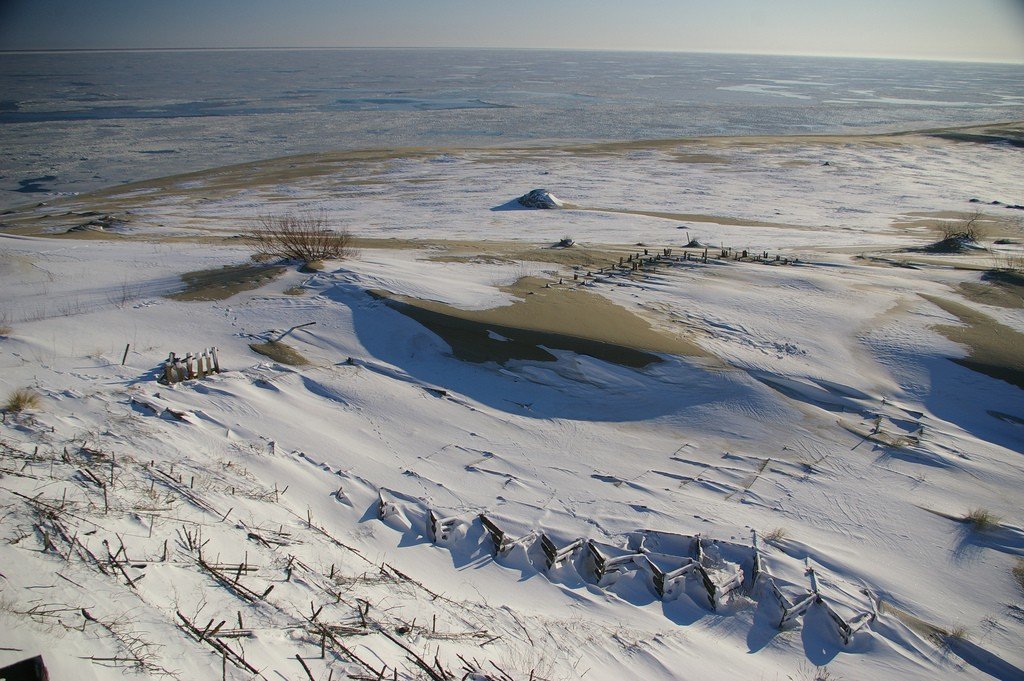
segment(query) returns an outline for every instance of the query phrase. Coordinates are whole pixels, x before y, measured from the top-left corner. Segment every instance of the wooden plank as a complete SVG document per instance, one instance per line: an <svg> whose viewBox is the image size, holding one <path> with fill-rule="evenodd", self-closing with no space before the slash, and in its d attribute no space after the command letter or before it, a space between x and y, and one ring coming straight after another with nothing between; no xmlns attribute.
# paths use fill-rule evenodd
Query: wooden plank
<svg viewBox="0 0 1024 681"><path fill-rule="evenodd" d="M507 542L505 533L495 524L482 513L478 517L491 538L493 545L493 555L496 556L507 548Z"/></svg>

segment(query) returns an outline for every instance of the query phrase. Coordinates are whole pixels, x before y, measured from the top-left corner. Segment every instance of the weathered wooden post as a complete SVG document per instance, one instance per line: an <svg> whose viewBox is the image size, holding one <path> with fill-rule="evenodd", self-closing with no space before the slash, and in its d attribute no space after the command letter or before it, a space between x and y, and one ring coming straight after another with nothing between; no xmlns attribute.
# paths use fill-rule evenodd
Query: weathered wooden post
<svg viewBox="0 0 1024 681"><path fill-rule="evenodd" d="M751 571L750 590L753 590L760 575L764 570L758 544L757 530L752 530L752 535L753 557Z"/></svg>
<svg viewBox="0 0 1024 681"><path fill-rule="evenodd" d="M437 539L438 519L431 509L428 509L426 529L427 535L431 542L432 543L436 543Z"/></svg>
<svg viewBox="0 0 1024 681"><path fill-rule="evenodd" d="M502 530L482 513L478 517L491 539L493 546L493 555L496 557L501 554L510 547L511 542Z"/></svg>
<svg viewBox="0 0 1024 681"><path fill-rule="evenodd" d="M599 582L604 577L606 566L606 559L601 553L593 541L587 540L586 545L593 562L595 582Z"/></svg>
<svg viewBox="0 0 1024 681"><path fill-rule="evenodd" d="M815 571L809 564L809 559L807 559L805 572L809 579L811 591L811 594L818 595L818 589Z"/></svg>
<svg viewBox="0 0 1024 681"><path fill-rule="evenodd" d="M169 384L173 382L173 370L175 358L175 355L172 351L163 365L164 373L164 381Z"/></svg>

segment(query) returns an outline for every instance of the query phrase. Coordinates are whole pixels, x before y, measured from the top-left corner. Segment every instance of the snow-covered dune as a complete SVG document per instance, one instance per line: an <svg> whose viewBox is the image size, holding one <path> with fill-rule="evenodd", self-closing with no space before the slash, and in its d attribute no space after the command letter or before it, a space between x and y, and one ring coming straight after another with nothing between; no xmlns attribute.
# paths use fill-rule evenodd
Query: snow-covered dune
<svg viewBox="0 0 1024 681"><path fill-rule="evenodd" d="M1023 387L968 368L979 347L950 341L952 327L1024 333L1018 287L1000 284L1003 297L979 299L983 271L1021 247L1014 210L985 206L986 252L947 256L905 250L935 240L938 226L970 216L972 198L1013 200L1020 149L934 140L885 138L874 141L725 144L711 141L607 153L448 152L441 171L428 154L347 165L272 185L241 186L238 168L181 183L155 182L151 191L81 197L7 216L10 232L0 235L0 397L28 387L39 403L4 415L0 439L0 665L42 653L53 678L466 678L485 679L824 678L1015 678L1023 674L1024 592L1014 574L1024 552L1019 492L1024 476ZM232 237L256 216L315 208L360 239L361 253L308 274L293 267L267 284L216 301L178 301L182 273L246 262L249 252ZM222 372L172 385L157 383L164 358L217 346ZM122 235L56 236L83 209L128 216ZM542 181L572 206L556 211L492 211L531 186ZM291 367L250 351L249 344L278 339L308 361ZM457 342L530 345L531 353L462 354ZM393 301L455 318L443 333ZM722 164L689 163L673 157L713 147ZM578 330L557 327L558 306L578 306ZM960 303L982 316L966 320L932 301ZM1022 351L1012 348L999 356L1011 372ZM615 347L652 359L616 362ZM715 245L708 250L680 248L691 238ZM568 234L576 246L550 248Z"/></svg>

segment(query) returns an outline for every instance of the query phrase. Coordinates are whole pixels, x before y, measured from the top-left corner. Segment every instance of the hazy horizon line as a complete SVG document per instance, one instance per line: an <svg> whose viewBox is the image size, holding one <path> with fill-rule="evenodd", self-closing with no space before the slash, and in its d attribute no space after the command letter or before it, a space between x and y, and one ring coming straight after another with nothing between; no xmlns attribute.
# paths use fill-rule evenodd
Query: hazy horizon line
<svg viewBox="0 0 1024 681"><path fill-rule="evenodd" d="M0 49L0 54L110 53L133 52L221 52L244 51L354 51L362 50L413 51L480 51L571 52L666 54L698 54L740 56L751 56L896 61L911 61L1014 65L1024 65L1024 60L1005 60L963 57L955 58L922 56L843 54L708 50L680 50L624 48L542 47L472 46L393 46L242 46L220 47L198 46L184 47L108 47L50 48L24 48Z"/></svg>

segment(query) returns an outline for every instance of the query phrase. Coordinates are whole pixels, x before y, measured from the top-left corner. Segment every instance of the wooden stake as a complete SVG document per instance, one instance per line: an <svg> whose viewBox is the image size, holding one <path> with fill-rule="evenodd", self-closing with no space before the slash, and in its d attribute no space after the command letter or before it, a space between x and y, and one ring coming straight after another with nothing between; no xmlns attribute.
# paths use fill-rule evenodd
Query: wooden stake
<svg viewBox="0 0 1024 681"><path fill-rule="evenodd" d="M311 671L299 654L296 654L295 657L299 662L302 666L306 673L310 681L316 681L316 680Z"/></svg>
<svg viewBox="0 0 1024 681"><path fill-rule="evenodd" d="M275 342L282 340L286 336L296 329L302 328L316 324L315 320L314 322L311 322L298 325L292 327L283 333L275 339Z"/></svg>

